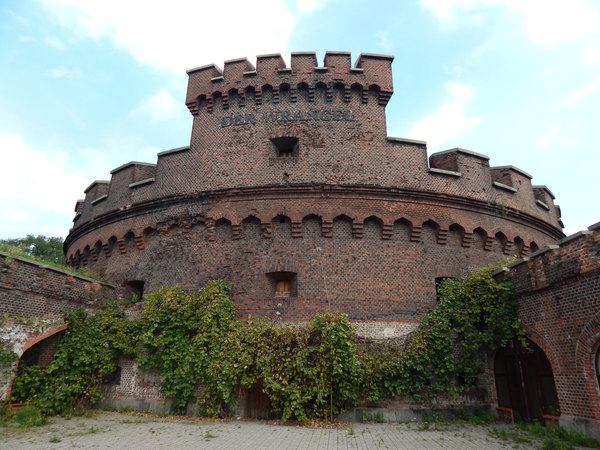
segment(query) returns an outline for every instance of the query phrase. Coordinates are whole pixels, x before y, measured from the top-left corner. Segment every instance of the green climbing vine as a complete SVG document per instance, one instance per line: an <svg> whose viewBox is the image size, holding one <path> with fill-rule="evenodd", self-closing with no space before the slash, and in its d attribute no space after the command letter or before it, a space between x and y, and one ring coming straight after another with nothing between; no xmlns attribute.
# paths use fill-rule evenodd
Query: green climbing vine
<svg viewBox="0 0 600 450"><path fill-rule="evenodd" d="M115 370L117 357L131 354L144 368L156 368L162 377L161 391L172 400L175 412L183 413L191 402L197 402L202 414L213 416L231 414L235 405L238 387L260 387L282 419L304 420L316 418L333 420L338 413L361 402L396 396L424 399L468 389L476 385L485 352L500 347L519 334L516 303L510 283L496 283L491 275L494 268L485 268L463 280L445 279L440 288L438 305L423 319L419 328L402 344L367 344L359 342L347 315L328 312L316 316L312 321L301 326L281 326L264 321L249 324L236 320L227 284L221 281L210 281L199 293L189 293L178 287L169 287L149 296L139 317L126 321L114 305L92 317L80 311L67 315L68 329L54 362L45 370L33 368L18 375L14 385L15 399L33 401L47 413L59 413L67 408L84 403L92 403L100 398L99 388L104 377Z"/></svg>
<svg viewBox="0 0 600 450"><path fill-rule="evenodd" d="M35 366L22 370L14 380L12 391L12 400L32 402L38 406L45 415L62 414L75 407L94 403L101 398L100 389L103 378L116 370L116 360L120 355L131 353L133 348L132 336L130 332L130 323L124 320L122 312L110 304L107 308L95 315L90 316L82 309L68 312L65 317L67 330L60 344L56 357L48 367L43 369Z"/></svg>
<svg viewBox="0 0 600 450"><path fill-rule="evenodd" d="M223 281L212 281L198 293L185 293L181 287L166 288L150 296L141 317L138 321L139 340L142 347L140 354L140 361L143 367L155 367L162 373L162 391L173 400L173 406L176 412L183 413L192 397L195 387L200 383L213 378L209 376L210 365L217 360L225 337L235 329L237 325L229 295L229 287ZM211 383L204 392L207 402L212 399L207 396L216 392Z"/></svg>
<svg viewBox="0 0 600 450"><path fill-rule="evenodd" d="M17 354L10 350L8 348L7 342L1 339L0 340L0 370L6 369L12 366L18 358Z"/></svg>
<svg viewBox="0 0 600 450"><path fill-rule="evenodd" d="M517 304L511 282L496 283L491 274L499 266L491 266L479 270L463 280L447 279L442 282L439 289L439 303L423 320L404 346L385 345L377 351L363 354L366 375L362 392L369 392L370 399L401 395L424 399L447 393L454 393L474 387L482 369L485 353L503 346L511 339L520 336L520 325L517 318Z"/></svg>

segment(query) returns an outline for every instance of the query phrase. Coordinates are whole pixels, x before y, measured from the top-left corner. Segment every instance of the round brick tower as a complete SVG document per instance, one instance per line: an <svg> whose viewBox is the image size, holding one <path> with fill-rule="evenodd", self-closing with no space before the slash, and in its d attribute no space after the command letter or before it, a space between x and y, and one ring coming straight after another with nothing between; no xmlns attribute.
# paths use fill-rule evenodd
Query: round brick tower
<svg viewBox="0 0 600 450"><path fill-rule="evenodd" d="M392 56L361 54L352 68L349 52L326 52L323 66L318 66L315 52L292 53L289 68L279 54L258 56L255 68L246 58L226 61L222 70L213 64L190 70L186 102L194 120L190 146L159 153L157 164L130 162L111 171L111 181L95 181L85 190L86 198L77 202L74 226L64 244L68 263L75 267L86 266L122 288L123 296L153 291L165 285L179 284L188 289L197 289L211 279L224 279L232 285L232 297L240 317L269 317L281 320L301 320L327 309L345 311L358 326L358 332L373 338L395 337L409 332L436 301L436 280L447 277L460 277L477 268L511 255L523 256L562 237L560 212L546 186L532 186L530 174L512 166L490 167L487 156L457 148L427 156L425 142L386 136L385 106L392 94Z"/></svg>

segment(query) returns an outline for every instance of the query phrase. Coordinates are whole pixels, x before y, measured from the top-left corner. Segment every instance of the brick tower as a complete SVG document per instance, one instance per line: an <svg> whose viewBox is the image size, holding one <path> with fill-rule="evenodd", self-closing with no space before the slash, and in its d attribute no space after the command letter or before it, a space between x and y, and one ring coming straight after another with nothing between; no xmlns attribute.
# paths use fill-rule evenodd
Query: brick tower
<svg viewBox="0 0 600 450"><path fill-rule="evenodd" d="M74 267L85 266L121 287L122 295L154 291L165 285L179 284L188 289L197 289L211 279L224 279L232 285L232 296L239 317L256 316L284 320L302 320L328 308L348 313L362 335L377 338L397 337L409 332L436 301L436 279L463 276L474 269L512 255L523 256L562 237L559 207L554 206L552 193L544 186L532 186L530 174L512 166L489 167L488 156L457 148L427 156L425 142L386 136L385 107L393 92L390 55L361 54L352 67L349 52L327 52L321 67L314 52L292 53L289 68L279 54L258 56L255 67L245 58L226 61L222 70L213 64L190 70L186 103L194 119L190 146L159 153L157 164L130 162L111 171L111 181L94 181L85 191L85 199L77 202L74 225L65 243L66 260Z"/></svg>

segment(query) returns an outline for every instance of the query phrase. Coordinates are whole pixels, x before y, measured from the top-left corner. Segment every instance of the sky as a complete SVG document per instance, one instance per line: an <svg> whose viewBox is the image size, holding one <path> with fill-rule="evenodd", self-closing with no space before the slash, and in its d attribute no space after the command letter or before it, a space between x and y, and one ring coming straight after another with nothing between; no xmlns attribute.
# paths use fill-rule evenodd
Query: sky
<svg viewBox="0 0 600 450"><path fill-rule="evenodd" d="M229 1L37 0L0 0L0 239L36 234L66 237L72 222L74 205L91 181L110 178L110 170L130 161L156 162L156 153L189 144L192 118L185 106L187 69L240 57L255 61L256 54L281 53L288 62L290 51L316 51L321 62L325 51L350 51L354 60L362 53L394 54L394 94L387 108L388 136L427 140L429 153L459 147L488 155L492 166L513 165L533 175L533 184L549 186L560 206L567 235L600 221L600 161L600 3L596 0L299 0Z"/></svg>

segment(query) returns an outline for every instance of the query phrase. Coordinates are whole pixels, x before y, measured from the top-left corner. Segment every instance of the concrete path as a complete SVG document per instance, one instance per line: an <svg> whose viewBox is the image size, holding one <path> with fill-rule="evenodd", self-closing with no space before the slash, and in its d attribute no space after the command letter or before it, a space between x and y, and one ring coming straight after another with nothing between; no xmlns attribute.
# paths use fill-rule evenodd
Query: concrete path
<svg viewBox="0 0 600 450"><path fill-rule="evenodd" d="M188 421L169 418L147 417L107 412L99 412L90 417L81 417L70 419L54 418L45 426L22 429L0 427L0 449L63 449L67 448L94 449L274 449L434 449L476 450L517 448L524 449L539 448L539 442L519 442L501 437L511 430L503 425L491 425L481 426L456 424L432 426L428 427L422 424L342 424L337 428L311 428L268 424L260 421Z"/></svg>

